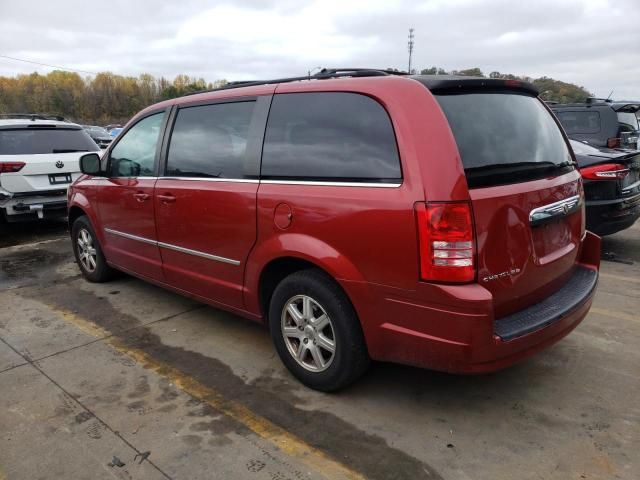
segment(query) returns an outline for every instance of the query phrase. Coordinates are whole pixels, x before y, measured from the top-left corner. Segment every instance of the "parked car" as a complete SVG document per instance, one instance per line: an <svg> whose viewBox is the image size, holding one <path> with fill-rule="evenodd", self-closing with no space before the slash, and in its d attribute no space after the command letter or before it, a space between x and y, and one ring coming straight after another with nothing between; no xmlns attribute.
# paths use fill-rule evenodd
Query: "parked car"
<svg viewBox="0 0 640 480"><path fill-rule="evenodd" d="M79 159L82 154L99 150L97 145L80 125L64 121L59 117L25 114L0 115L0 213L9 221L25 220L48 217L65 216L67 212L67 186L80 176Z"/></svg>
<svg viewBox="0 0 640 480"><path fill-rule="evenodd" d="M518 81L440 76L403 76L375 70L326 70L316 76L241 84L158 103L137 114L103 155L85 155L80 162L85 175L71 186L69 217L73 247L82 275L91 282L106 281L116 269L268 325L280 359L301 382L315 389L330 391L349 385L365 371L370 359L396 362L452 372L480 373L504 368L558 341L580 323L590 308L597 280L600 255L599 237L585 230L582 181L563 131L532 85Z"/></svg>
<svg viewBox="0 0 640 480"><path fill-rule="evenodd" d="M113 138L105 128L99 126L83 125L83 127L91 137L94 141L101 149L105 149L111 142Z"/></svg>
<svg viewBox="0 0 640 480"><path fill-rule="evenodd" d="M550 105L560 121L569 137L582 142L586 142L597 147L639 149L640 128L636 114L640 109L640 102L602 100L591 98L584 103L564 104L554 104Z"/></svg>
<svg viewBox="0 0 640 480"><path fill-rule="evenodd" d="M112 127L108 132L112 140L116 137L122 132L123 128L119 127Z"/></svg>
<svg viewBox="0 0 640 480"><path fill-rule="evenodd" d="M630 227L640 216L640 151L617 150L591 146L582 142L570 140L571 146L575 154L584 182L584 187L586 202L586 225L589 230L599 235L609 235Z"/></svg>

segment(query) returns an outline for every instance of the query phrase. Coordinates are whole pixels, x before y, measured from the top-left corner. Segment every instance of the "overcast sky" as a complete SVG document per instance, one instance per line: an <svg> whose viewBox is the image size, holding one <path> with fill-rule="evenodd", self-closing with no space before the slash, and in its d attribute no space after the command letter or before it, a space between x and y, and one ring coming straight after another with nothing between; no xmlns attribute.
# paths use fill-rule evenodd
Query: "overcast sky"
<svg viewBox="0 0 640 480"><path fill-rule="evenodd" d="M222 78L233 80L302 75L317 66L354 66L407 68L407 28L415 28L414 66L419 69L435 65L451 70L479 66L487 75L490 71L551 77L581 85L602 98L614 90L613 98L640 99L640 0L435 0L413 1L374 0L314 0L178 1L108 0L102 1L72 0L0 0L0 55L8 56L94 72L107 71L134 76L144 72L173 79L179 72L211 81ZM52 69L0 57L0 75L48 71Z"/></svg>

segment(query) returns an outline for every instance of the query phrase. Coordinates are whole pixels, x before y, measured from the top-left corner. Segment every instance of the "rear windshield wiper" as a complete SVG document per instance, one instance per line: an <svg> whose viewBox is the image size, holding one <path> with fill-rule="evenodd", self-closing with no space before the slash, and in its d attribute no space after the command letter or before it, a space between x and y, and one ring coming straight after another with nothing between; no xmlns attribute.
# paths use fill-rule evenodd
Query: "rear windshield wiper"
<svg viewBox="0 0 640 480"><path fill-rule="evenodd" d="M52 153L64 153L83 152L87 152L90 150L82 149L54 149L53 148Z"/></svg>
<svg viewBox="0 0 640 480"><path fill-rule="evenodd" d="M559 163L548 161L543 162L517 162L506 164L493 164L477 167L473 167L465 169L467 174L478 175L483 175L497 173L517 171L525 170L529 171L533 170L542 171L559 169L574 165L574 161L567 161Z"/></svg>

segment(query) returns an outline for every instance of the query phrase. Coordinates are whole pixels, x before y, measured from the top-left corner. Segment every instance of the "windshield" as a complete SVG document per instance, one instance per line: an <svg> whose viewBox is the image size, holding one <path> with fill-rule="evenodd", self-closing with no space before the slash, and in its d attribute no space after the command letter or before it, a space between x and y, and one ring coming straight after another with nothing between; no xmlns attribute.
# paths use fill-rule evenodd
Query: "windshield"
<svg viewBox="0 0 640 480"><path fill-rule="evenodd" d="M82 129L56 128L39 129L37 128L22 129L0 130L0 155L41 154L81 151L99 151L99 148L86 132Z"/></svg>
<svg viewBox="0 0 640 480"><path fill-rule="evenodd" d="M439 95L436 97L448 120L457 144L467 176L469 187L512 183L548 176L552 171L567 167L572 168L572 158L561 131L553 117L536 97L515 92L472 93Z"/></svg>

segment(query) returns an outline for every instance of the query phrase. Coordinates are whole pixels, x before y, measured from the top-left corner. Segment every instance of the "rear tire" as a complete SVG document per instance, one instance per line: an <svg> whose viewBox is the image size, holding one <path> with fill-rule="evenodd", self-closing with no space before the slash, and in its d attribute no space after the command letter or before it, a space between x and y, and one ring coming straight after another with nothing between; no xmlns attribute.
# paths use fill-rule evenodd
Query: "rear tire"
<svg viewBox="0 0 640 480"><path fill-rule="evenodd" d="M309 269L297 272L286 277L276 288L271 298L269 312L269 324L271 335L277 351L283 363L298 380L312 389L328 392L343 388L354 382L366 371L370 361L360 323L353 307L343 291L332 278L318 270Z"/></svg>
<svg viewBox="0 0 640 480"><path fill-rule="evenodd" d="M79 217L73 222L71 234L75 258L77 263L84 278L91 282L99 283L109 281L114 275L114 271L107 263L100 245L94 230L87 216L84 215Z"/></svg>

